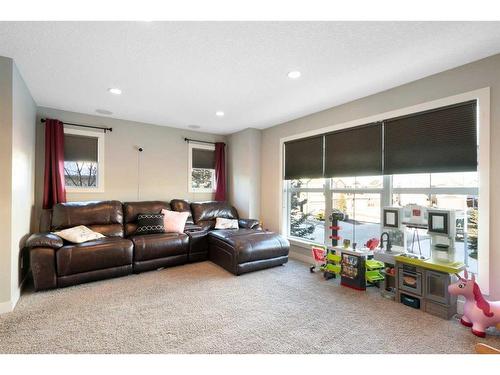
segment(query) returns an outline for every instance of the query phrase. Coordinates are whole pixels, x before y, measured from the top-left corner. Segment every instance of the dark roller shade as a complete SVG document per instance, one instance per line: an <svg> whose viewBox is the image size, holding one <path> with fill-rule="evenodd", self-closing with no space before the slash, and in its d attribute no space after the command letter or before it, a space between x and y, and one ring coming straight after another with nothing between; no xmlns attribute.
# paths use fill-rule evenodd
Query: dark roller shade
<svg viewBox="0 0 500 375"><path fill-rule="evenodd" d="M207 149L193 148L192 151L192 168L209 169L215 169L215 151Z"/></svg>
<svg viewBox="0 0 500 375"><path fill-rule="evenodd" d="M382 126L380 122L334 132L326 135L325 140L325 177L366 176L382 175Z"/></svg>
<svg viewBox="0 0 500 375"><path fill-rule="evenodd" d="M98 162L98 138L94 137L90 137L70 134L65 134L64 139L64 155L65 161L79 161Z"/></svg>
<svg viewBox="0 0 500 375"><path fill-rule="evenodd" d="M384 121L384 174L448 172L477 171L477 133L476 100L388 120Z"/></svg>
<svg viewBox="0 0 500 375"><path fill-rule="evenodd" d="M319 178L323 177L323 135L319 136L286 142L285 147L284 177L286 180L306 178Z"/></svg>

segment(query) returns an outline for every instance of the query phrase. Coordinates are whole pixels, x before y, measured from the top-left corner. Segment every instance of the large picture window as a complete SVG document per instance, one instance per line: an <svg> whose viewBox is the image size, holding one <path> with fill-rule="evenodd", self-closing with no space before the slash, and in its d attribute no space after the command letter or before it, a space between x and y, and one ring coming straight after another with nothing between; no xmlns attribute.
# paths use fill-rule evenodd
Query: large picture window
<svg viewBox="0 0 500 375"><path fill-rule="evenodd" d="M342 239L347 239L361 247L371 238L379 238L382 230L381 219L383 206L415 204L430 207L456 210L456 232L455 245L456 257L463 260L472 272L477 272L478 240L478 180L477 172L451 173L437 173L366 177L348 177L325 179L307 179L286 181L287 198L288 236L293 240L330 245L328 216L336 210L346 214L346 220L339 223L341 227L339 234ZM418 230L423 255L430 256L430 239L425 230ZM412 244L406 243L408 249Z"/></svg>
<svg viewBox="0 0 500 375"><path fill-rule="evenodd" d="M436 209L452 210L455 220L454 258L465 263L470 271L478 273L478 282L484 290L489 291L490 215L490 93L488 87L396 110L303 133L303 138L299 135L285 137L281 140L283 147L282 161L283 197L281 232L289 237L292 244L308 248L311 242L331 245L329 216L338 210L346 215L338 235L361 247L369 238L378 237L384 229L381 218L384 207L414 204ZM406 232L392 230L395 246L410 248L403 240L412 241L412 234L419 235L422 255L430 256L430 239L425 228L415 233L407 234L412 228L406 227ZM323 153L310 154L310 162L301 164L296 160L301 158L301 149L294 153L291 147L304 139L320 139L324 140L315 148ZM296 174L286 174L287 166L300 165L322 166L322 176L305 167ZM314 192L314 210L305 201L311 200Z"/></svg>

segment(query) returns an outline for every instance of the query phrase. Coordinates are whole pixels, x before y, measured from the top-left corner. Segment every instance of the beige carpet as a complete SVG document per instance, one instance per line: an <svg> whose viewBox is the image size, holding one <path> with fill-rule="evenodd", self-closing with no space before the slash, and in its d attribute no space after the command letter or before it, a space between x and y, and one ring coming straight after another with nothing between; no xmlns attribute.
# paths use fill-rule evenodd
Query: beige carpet
<svg viewBox="0 0 500 375"><path fill-rule="evenodd" d="M309 274L308 265L292 260L287 265L236 277L210 262L204 262L40 293L24 293L14 312L0 316L0 353L470 353L478 339L455 320L446 321L382 298L374 287L364 293L339 286L336 280L324 281L320 274ZM482 341L500 348L500 336L496 333Z"/></svg>

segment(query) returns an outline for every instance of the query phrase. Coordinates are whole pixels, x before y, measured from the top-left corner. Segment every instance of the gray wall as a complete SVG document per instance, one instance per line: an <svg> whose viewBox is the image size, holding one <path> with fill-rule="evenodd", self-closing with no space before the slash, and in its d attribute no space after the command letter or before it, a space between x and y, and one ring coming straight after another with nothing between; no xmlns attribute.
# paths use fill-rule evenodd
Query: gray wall
<svg viewBox="0 0 500 375"><path fill-rule="evenodd" d="M2 179L0 183L0 242L0 311L7 311L14 306L20 296L20 286L27 269L26 263L23 259L22 249L26 236L30 233L32 213L34 204L35 131L36 106L27 87L12 60L0 56L0 124L2 137L0 139L0 164L2 172Z"/></svg>
<svg viewBox="0 0 500 375"><path fill-rule="evenodd" d="M247 129L233 134L228 137L228 175L229 181L228 185L229 200L238 210L240 217L247 218L260 219L260 179L261 135L262 131L257 129Z"/></svg>
<svg viewBox="0 0 500 375"><path fill-rule="evenodd" d="M184 137L208 141L225 141L225 136L220 136L155 125L82 114L54 109L39 107L38 112L38 120L43 117L55 118L65 122L93 125L113 128L112 132L105 134L105 190L101 193L67 193L67 201L81 201L114 199L124 201L151 200L169 200L175 198L184 198L192 201L213 199L213 195L208 193L188 193L188 147ZM42 205L44 170L44 126L37 120L36 183L36 196L37 218ZM138 155L137 146L145 147L140 156L140 178L138 171ZM140 184L138 197L137 188L138 181Z"/></svg>
<svg viewBox="0 0 500 375"><path fill-rule="evenodd" d="M491 195L490 242L493 246L496 242L495 234L500 225L500 217L494 213L500 212L500 195L496 194L495 187L500 185L500 54L444 72L401 86L342 105L263 130L262 138L261 185L261 216L267 228L277 231L279 227L280 204L279 195L281 184L279 169L280 139L284 137L378 114L437 99L486 87L491 87L491 103L490 124L491 128L490 185ZM500 298L500 252L494 245L490 250L490 295L494 298Z"/></svg>
<svg viewBox="0 0 500 375"><path fill-rule="evenodd" d="M10 306L11 288L11 212L12 180L11 168L12 166L12 113L13 109L12 102L12 78L13 60L4 57L0 57L0 158L0 169L2 172L2 177L0 180L0 312L6 311L9 304Z"/></svg>
<svg viewBox="0 0 500 375"><path fill-rule="evenodd" d="M14 64L13 75L13 127L12 150L12 242L12 273L11 277L12 293L15 297L19 292L19 287L25 276L28 268L28 256L22 252L23 246L26 238L33 228L35 172L35 149L36 105L27 87L16 66Z"/></svg>

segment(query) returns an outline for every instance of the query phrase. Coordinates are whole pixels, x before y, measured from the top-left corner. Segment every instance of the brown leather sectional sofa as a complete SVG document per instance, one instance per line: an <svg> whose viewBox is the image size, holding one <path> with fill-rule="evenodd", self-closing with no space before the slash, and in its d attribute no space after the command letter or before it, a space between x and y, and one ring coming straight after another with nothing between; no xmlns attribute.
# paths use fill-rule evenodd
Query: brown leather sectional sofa
<svg viewBox="0 0 500 375"><path fill-rule="evenodd" d="M97 202L77 202L58 204L51 210L44 210L39 233L31 235L27 242L29 248L32 272L35 290L49 289L68 286L86 282L136 273L198 261L210 260L236 275L284 264L288 261L289 244L287 240L278 234L262 230L258 221L249 219L239 219L237 209L224 202L210 202L190 203L184 200L176 199L170 202L158 201L134 202L105 201ZM140 235L136 234L136 222L138 213L158 213L163 209L191 212L183 234L167 233ZM107 237L78 244L68 243L51 232L78 225L84 225ZM214 230L216 217L238 219L240 229L224 230Z"/></svg>

